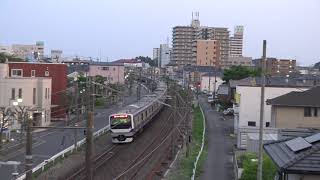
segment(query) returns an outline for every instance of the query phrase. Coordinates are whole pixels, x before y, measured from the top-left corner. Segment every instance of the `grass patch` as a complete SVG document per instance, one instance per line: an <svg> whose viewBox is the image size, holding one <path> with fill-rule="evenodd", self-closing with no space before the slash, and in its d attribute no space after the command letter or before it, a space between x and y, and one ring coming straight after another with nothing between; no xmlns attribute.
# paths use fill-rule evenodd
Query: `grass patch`
<svg viewBox="0 0 320 180"><path fill-rule="evenodd" d="M247 153L245 154L244 154L239 157L240 163L240 165L243 169L243 173L241 179L242 180L256 180L257 178L257 171L258 163L257 159L258 159L257 155L252 153ZM263 157L263 180L274 180L274 178L277 172L277 167L269 157L268 155L264 154Z"/></svg>
<svg viewBox="0 0 320 180"><path fill-rule="evenodd" d="M168 178L171 179L180 179L178 180L190 179L193 173L194 163L199 152L201 148L202 141L203 127L204 127L202 114L200 108L201 107L198 107L193 109L193 123L192 136L192 140L190 146L190 152L189 157L186 157L185 154L182 155L180 160L178 161L177 168L174 173L172 171L172 176ZM207 156L207 149L206 140L205 142L205 146L199 160L197 165L196 178L198 178L202 171L203 165L205 163L203 163Z"/></svg>

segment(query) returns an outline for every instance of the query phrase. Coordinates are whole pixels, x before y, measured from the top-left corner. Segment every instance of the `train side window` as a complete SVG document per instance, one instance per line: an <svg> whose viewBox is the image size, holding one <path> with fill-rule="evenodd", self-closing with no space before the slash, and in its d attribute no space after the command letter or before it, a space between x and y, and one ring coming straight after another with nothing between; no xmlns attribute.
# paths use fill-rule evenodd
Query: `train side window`
<svg viewBox="0 0 320 180"><path fill-rule="evenodd" d="M141 114L141 120L143 120L143 114Z"/></svg>

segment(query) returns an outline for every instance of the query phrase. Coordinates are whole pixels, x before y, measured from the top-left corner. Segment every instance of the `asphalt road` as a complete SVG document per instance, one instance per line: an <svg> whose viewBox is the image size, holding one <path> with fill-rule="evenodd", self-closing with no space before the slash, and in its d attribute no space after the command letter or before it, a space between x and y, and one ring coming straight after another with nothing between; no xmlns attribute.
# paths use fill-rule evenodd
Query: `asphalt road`
<svg viewBox="0 0 320 180"><path fill-rule="evenodd" d="M74 136L75 130L50 130L37 133L32 138L36 140L33 144L32 152L33 154L33 166L37 165L73 144L74 144ZM96 109L95 113L94 122L95 131L101 129L109 124L108 120L108 116L113 113L115 113L122 108L119 104L111 107L107 109ZM18 168L19 174L24 172L25 149L23 148L8 154L7 161L19 161L22 163ZM12 179L13 166L0 166L0 180L8 180ZM134 102L137 100L135 92L130 96L125 98L125 104L129 104ZM83 130L77 130L77 139L78 141L84 138ZM83 125L80 124L80 126L85 126L85 124ZM141 94L147 94L145 92Z"/></svg>
<svg viewBox="0 0 320 180"><path fill-rule="evenodd" d="M208 155L205 161L204 170L200 178L202 180L229 180L233 179L232 155L232 151L233 145L235 141L230 135L233 129L233 122L231 117L227 117L223 121L221 114L213 109L206 101L206 97L200 97L200 103L203 109L206 119L206 136L208 143Z"/></svg>

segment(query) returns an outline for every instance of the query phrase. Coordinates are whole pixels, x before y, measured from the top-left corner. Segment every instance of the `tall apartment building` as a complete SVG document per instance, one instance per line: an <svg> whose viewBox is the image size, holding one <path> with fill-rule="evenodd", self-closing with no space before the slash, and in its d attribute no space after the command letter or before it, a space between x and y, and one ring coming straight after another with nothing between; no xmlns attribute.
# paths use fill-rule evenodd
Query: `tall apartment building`
<svg viewBox="0 0 320 180"><path fill-rule="evenodd" d="M229 32L228 28L216 27L200 27L197 32L196 39L215 40L219 41L219 45L220 55L219 54L220 61L220 65L224 66L225 62L228 60L229 54Z"/></svg>
<svg viewBox="0 0 320 180"><path fill-rule="evenodd" d="M174 64L181 65L185 65L189 64L193 65L197 64L193 56L192 47L193 49L193 43L195 39L196 29L198 28L191 26L175 26L173 29L173 38L172 43L173 41L172 54L172 63Z"/></svg>
<svg viewBox="0 0 320 180"><path fill-rule="evenodd" d="M230 41L229 56L232 57L240 57L242 56L243 42L243 33L244 29L243 26L236 26L234 30L234 34L231 38L230 36Z"/></svg>
<svg viewBox="0 0 320 180"><path fill-rule="evenodd" d="M31 45L15 44L12 45L12 53L18 57L20 58L29 60L42 59L44 55L44 42L40 41L37 41L35 45Z"/></svg>
<svg viewBox="0 0 320 180"><path fill-rule="evenodd" d="M163 67L168 64L169 64L171 56L171 47L170 49L169 44L160 44L159 53L158 63L158 67Z"/></svg>
<svg viewBox="0 0 320 180"><path fill-rule="evenodd" d="M215 40L197 40L196 57L196 64L200 66L207 66L220 67L220 46L219 41Z"/></svg>
<svg viewBox="0 0 320 180"><path fill-rule="evenodd" d="M191 25L189 26L176 26L173 28L172 45L172 49L171 60L172 64L176 64L180 66L189 65L187 64L194 65L196 64L196 59L194 55L195 41L197 32L200 27L199 14L197 11L196 13L192 13L192 18Z"/></svg>
<svg viewBox="0 0 320 180"><path fill-rule="evenodd" d="M153 48L153 59L158 59L159 58L160 48Z"/></svg>
<svg viewBox="0 0 320 180"><path fill-rule="evenodd" d="M266 73L272 75L288 75L297 71L296 68L296 60L290 59L283 59L271 58L267 58L266 67ZM261 68L262 62L261 58L259 59L257 59L253 60L253 63L256 67Z"/></svg>

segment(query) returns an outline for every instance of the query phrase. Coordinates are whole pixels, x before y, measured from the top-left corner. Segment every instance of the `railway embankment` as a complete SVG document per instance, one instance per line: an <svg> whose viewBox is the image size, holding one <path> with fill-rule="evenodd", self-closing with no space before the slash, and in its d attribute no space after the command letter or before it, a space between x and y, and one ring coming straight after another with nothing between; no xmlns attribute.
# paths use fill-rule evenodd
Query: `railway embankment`
<svg viewBox="0 0 320 180"><path fill-rule="evenodd" d="M172 180L189 179L191 178L198 179L202 171L204 162L207 156L207 145L205 137L205 117L200 106L198 106L193 108L193 114L192 112L193 117L192 126L192 136L191 141L189 147L189 153L186 146L179 151L175 160L166 174L164 180Z"/></svg>

